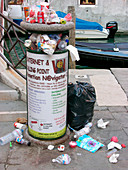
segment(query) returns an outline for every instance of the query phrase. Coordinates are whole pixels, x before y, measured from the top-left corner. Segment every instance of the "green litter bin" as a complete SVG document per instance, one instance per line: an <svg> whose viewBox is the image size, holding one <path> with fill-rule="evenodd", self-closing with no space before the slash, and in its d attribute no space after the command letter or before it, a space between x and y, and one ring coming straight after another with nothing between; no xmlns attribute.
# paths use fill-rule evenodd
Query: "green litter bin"
<svg viewBox="0 0 128 170"><path fill-rule="evenodd" d="M51 140L60 138L65 135L67 127L66 128L67 106L67 87L68 65L68 51L66 50L55 52L51 55L46 54L42 52L35 51L28 49L27 52L27 93L28 115L28 132L32 137L43 140ZM54 34L58 31L62 33L69 30L73 28L74 25L72 21L69 28L69 23L66 29L66 25L62 25L60 30L60 24L54 24L58 26L51 28L53 26L51 25L44 26L49 28L45 29L39 29L40 25L42 27L43 24L38 24L38 30L33 30L31 26L33 24L22 22L21 26L28 30L32 32L36 32L41 31L46 34L49 33ZM30 24L30 28L29 30L28 24Z"/></svg>

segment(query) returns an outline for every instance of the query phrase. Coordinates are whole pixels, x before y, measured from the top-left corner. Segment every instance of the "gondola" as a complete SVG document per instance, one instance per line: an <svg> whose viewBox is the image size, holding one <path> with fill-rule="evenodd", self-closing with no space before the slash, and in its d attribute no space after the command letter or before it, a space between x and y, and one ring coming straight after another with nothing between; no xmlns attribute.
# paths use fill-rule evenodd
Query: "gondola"
<svg viewBox="0 0 128 170"><path fill-rule="evenodd" d="M94 67L99 68L107 68L105 69L114 68L127 68L128 66L128 43L90 43L80 42L76 42L76 47L78 50L80 58L80 61L77 62L78 65Z"/></svg>

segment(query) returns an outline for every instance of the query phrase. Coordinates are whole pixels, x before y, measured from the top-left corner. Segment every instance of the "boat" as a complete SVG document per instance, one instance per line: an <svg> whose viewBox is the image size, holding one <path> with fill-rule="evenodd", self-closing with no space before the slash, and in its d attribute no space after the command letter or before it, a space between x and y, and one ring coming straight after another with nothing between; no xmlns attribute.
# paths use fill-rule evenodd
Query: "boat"
<svg viewBox="0 0 128 170"><path fill-rule="evenodd" d="M99 23L95 22L88 21L77 18L76 19L76 23L75 38L78 39L107 39L109 35L110 32L109 29L107 29L100 25ZM56 12L58 16L64 18L66 15L66 13L59 11Z"/></svg>
<svg viewBox="0 0 128 170"><path fill-rule="evenodd" d="M80 42L76 42L76 47L78 50L79 55L80 57L80 61L77 62L77 65L88 66L92 67L108 69L111 68L127 68L128 66L128 43L90 43Z"/></svg>
<svg viewBox="0 0 128 170"><path fill-rule="evenodd" d="M109 30L101 26L99 23L95 22L86 21L78 18L76 18L76 25L75 38L78 39L107 39L109 35Z"/></svg>
<svg viewBox="0 0 128 170"><path fill-rule="evenodd" d="M76 40L81 39L107 39L109 34L107 30L106 32L106 28L105 30L104 27L102 31L98 30L82 30L78 29L78 31L76 28L75 34L75 38Z"/></svg>
<svg viewBox="0 0 128 170"><path fill-rule="evenodd" d="M14 1L9 1L8 4L8 8L7 13L8 11L8 17L14 21L12 22L14 22L19 25L20 25L20 23L23 19L22 6L23 0L18 0Z"/></svg>

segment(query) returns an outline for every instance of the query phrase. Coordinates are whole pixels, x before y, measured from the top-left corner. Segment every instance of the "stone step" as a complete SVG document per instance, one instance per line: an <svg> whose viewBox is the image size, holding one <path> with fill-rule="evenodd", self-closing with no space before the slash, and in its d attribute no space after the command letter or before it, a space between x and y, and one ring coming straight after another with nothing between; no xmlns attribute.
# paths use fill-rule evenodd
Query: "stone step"
<svg viewBox="0 0 128 170"><path fill-rule="evenodd" d="M23 117L27 118L27 109L26 102L19 100L20 99L20 95L19 91L16 90L11 88L2 82L0 80L0 122L7 121L14 121L19 117Z"/></svg>
<svg viewBox="0 0 128 170"><path fill-rule="evenodd" d="M0 101L0 121L14 121L17 120L15 119L19 117L23 117L27 118L27 107L25 102L21 101Z"/></svg>
<svg viewBox="0 0 128 170"><path fill-rule="evenodd" d="M19 92L13 89L1 82L0 83L0 101L12 100L14 100L12 101L19 100L20 97Z"/></svg>

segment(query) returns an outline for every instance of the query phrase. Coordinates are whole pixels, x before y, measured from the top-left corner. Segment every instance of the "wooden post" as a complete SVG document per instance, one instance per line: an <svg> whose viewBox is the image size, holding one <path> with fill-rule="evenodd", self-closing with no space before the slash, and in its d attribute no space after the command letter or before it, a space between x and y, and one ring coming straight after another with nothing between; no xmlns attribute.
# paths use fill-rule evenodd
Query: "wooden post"
<svg viewBox="0 0 128 170"><path fill-rule="evenodd" d="M73 46L75 46L75 26L76 20L75 11L75 7L73 6L68 6L68 13L71 13L72 17L72 22L74 22L74 28L70 30L69 31L69 44ZM75 61L73 61L72 62L71 57L69 54L69 68L71 69L75 69L76 68L76 64Z"/></svg>
<svg viewBox="0 0 128 170"><path fill-rule="evenodd" d="M8 0L5 0L5 4L4 5L5 9L3 10L7 11L8 7Z"/></svg>

